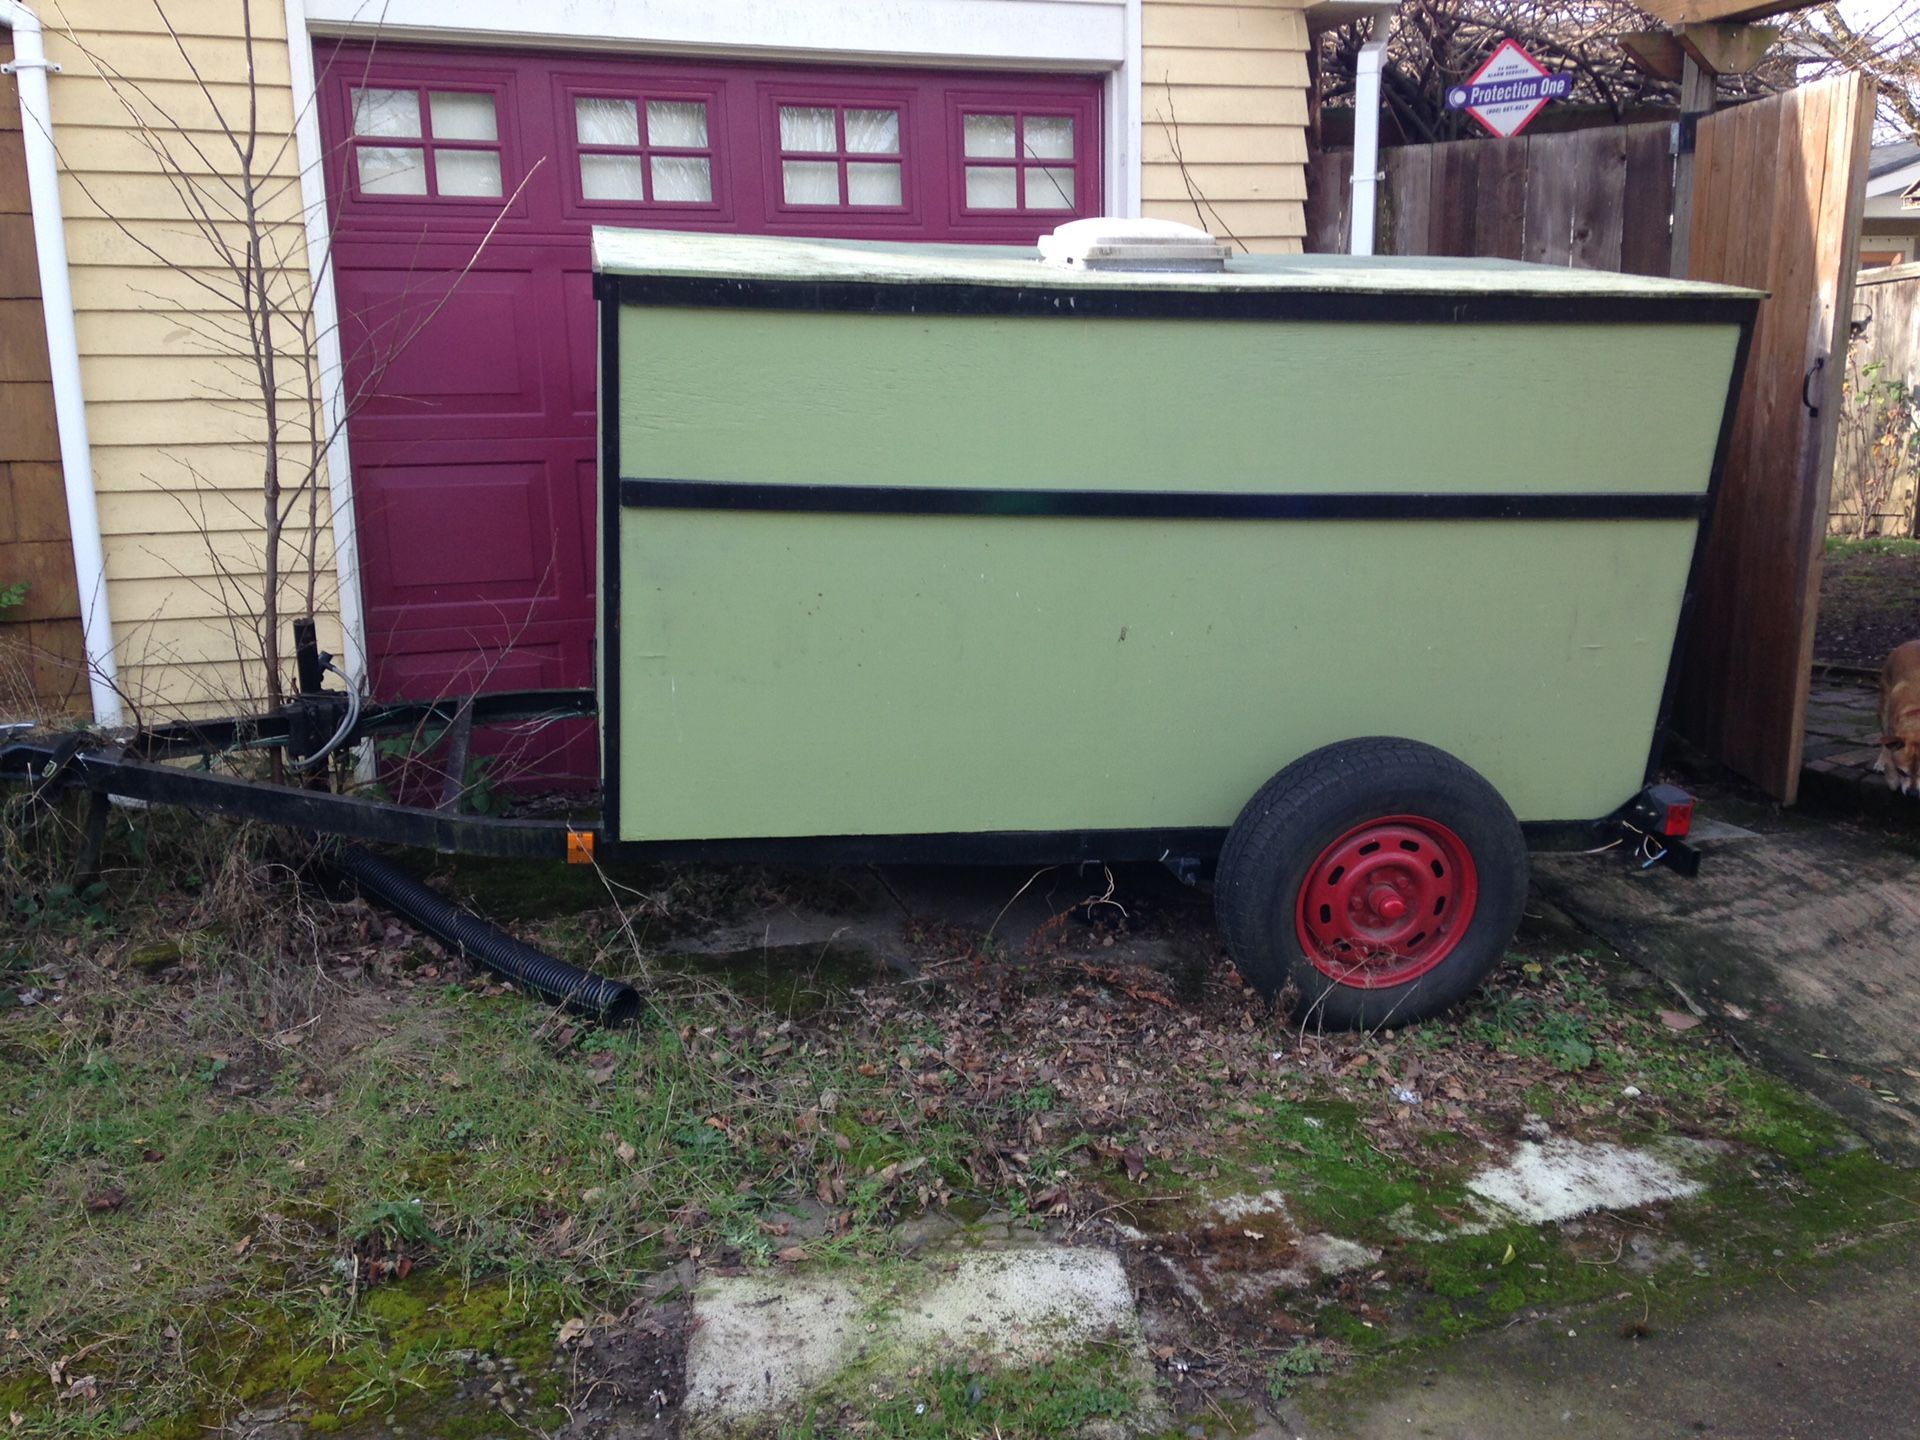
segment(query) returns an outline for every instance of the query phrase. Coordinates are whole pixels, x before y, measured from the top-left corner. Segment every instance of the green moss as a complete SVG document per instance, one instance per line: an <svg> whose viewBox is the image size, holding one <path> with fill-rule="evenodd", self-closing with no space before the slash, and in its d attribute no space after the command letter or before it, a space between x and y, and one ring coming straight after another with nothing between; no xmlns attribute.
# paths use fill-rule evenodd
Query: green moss
<svg viewBox="0 0 1920 1440"><path fill-rule="evenodd" d="M845 1375L824 1393L806 1419L781 1433L796 1437L839 1432L821 1428L823 1412L834 1410L856 1417L861 1432L897 1440L940 1440L956 1434L1025 1436L1034 1438L1079 1436L1093 1421L1126 1421L1137 1414L1147 1393L1147 1385L1130 1354L1116 1347L1088 1346L1032 1366L972 1366L942 1363L900 1380L877 1380L868 1375Z"/></svg>
<svg viewBox="0 0 1920 1440"><path fill-rule="evenodd" d="M1329 1229L1345 1237L1378 1243L1391 1238L1387 1218L1409 1206L1428 1207L1436 1200L1435 1175L1377 1151L1369 1142L1360 1123L1363 1111L1351 1102L1328 1100L1278 1100L1263 1114L1245 1158L1272 1170L1274 1186L1284 1192L1296 1217L1311 1228Z"/></svg>
<svg viewBox="0 0 1920 1440"><path fill-rule="evenodd" d="M43 1373L30 1371L8 1376L0 1376L0 1413L24 1411L42 1404L51 1399L52 1391Z"/></svg>

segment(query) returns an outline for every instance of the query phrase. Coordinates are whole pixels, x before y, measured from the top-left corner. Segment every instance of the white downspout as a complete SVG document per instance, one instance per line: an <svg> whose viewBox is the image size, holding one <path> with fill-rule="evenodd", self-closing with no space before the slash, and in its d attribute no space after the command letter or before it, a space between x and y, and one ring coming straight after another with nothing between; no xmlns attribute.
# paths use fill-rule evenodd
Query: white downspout
<svg viewBox="0 0 1920 1440"><path fill-rule="evenodd" d="M1356 68L1354 158L1353 168L1350 254L1373 255L1379 174L1379 131L1381 100L1381 73L1394 7L1382 7L1374 12L1371 36L1358 53Z"/></svg>
<svg viewBox="0 0 1920 1440"><path fill-rule="evenodd" d="M330 439L325 456L330 516L336 557L337 606L342 638L341 665L350 687L367 691L368 658L348 436L344 422L345 392L337 299L331 261L331 238L323 162L325 153L320 126L313 51L303 0L284 0L294 113L295 139L311 287L310 311L314 326L322 427ZM362 759L372 761L372 747L366 747Z"/></svg>
<svg viewBox="0 0 1920 1440"><path fill-rule="evenodd" d="M16 0L0 0L0 23L13 32L14 60L3 69L17 78L27 175L51 378L94 722L110 729L123 721L78 346L46 71L59 68L46 61L40 20Z"/></svg>

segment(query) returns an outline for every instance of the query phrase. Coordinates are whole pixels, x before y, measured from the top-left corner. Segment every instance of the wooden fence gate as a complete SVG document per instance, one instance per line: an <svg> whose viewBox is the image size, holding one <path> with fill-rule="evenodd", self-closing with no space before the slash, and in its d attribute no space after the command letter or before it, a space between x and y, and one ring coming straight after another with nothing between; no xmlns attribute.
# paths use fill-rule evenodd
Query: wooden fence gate
<svg viewBox="0 0 1920 1440"><path fill-rule="evenodd" d="M1681 729L1710 753L1788 804L1797 793L1836 426L1839 412L1874 102L1872 81L1850 74L1703 118L1697 128L1689 276L1750 286L1771 292L1761 307L1695 595L1675 719Z"/></svg>
<svg viewBox="0 0 1920 1440"><path fill-rule="evenodd" d="M1493 257L1643 274L1668 274L1674 175L1671 125L1652 123L1498 140L1470 140L1384 150L1375 248L1380 254ZM1352 151L1327 151L1315 156L1309 168L1306 250L1321 253L1345 252L1350 231Z"/></svg>

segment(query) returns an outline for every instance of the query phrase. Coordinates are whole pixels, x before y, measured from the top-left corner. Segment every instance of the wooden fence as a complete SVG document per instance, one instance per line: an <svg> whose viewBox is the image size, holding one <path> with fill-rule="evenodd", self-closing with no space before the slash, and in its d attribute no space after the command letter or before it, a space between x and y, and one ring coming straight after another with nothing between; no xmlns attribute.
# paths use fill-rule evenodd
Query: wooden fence
<svg viewBox="0 0 1920 1440"><path fill-rule="evenodd" d="M1860 538L1871 536L1914 537L1920 496L1920 346L1920 265L1911 264L1862 273L1857 280L1851 319L1857 332L1849 348L1828 515L1828 533Z"/></svg>
<svg viewBox="0 0 1920 1440"><path fill-rule="evenodd" d="M1400 147L1383 150L1376 249L1381 254L1492 257L1642 274L1669 274L1674 181L1672 127L1662 122L1554 134ZM1327 151L1315 156L1308 170L1307 251L1343 253L1350 235L1352 151Z"/></svg>

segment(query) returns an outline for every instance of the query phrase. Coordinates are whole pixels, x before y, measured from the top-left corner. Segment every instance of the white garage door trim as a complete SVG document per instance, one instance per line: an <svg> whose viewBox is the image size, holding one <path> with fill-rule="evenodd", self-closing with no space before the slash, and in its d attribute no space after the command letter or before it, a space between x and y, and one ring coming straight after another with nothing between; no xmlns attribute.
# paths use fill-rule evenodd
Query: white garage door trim
<svg viewBox="0 0 1920 1440"><path fill-rule="evenodd" d="M555 45L831 64L894 63L1111 73L1106 90L1103 192L1108 212L1137 216L1140 204L1141 0L916 0L879 6L868 0L740 0L721 6L706 0L582 0L551 7L519 0L284 0L309 263L312 276L323 414L331 438L327 455L345 670L357 686L365 681L368 655L346 429L337 307L329 258L331 245L311 42L314 33L461 44Z"/></svg>

